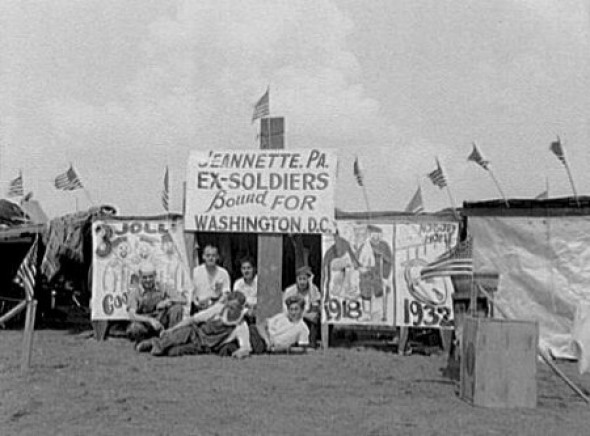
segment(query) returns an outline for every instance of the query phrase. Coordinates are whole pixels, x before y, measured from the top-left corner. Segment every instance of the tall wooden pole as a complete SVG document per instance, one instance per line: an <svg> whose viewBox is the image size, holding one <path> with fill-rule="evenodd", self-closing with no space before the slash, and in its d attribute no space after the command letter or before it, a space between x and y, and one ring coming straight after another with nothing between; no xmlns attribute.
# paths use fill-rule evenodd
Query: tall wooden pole
<svg viewBox="0 0 590 436"><path fill-rule="evenodd" d="M257 257L258 275L258 297L256 313L257 324L261 325L270 317L282 311L282 288L283 234L260 234L258 237L258 253ZM284 119L280 118L261 119L260 149L284 149ZM275 138L272 138L273 134L272 125L276 123L280 126L283 125L283 131L279 131ZM265 141L265 137L264 124L267 127L268 141Z"/></svg>

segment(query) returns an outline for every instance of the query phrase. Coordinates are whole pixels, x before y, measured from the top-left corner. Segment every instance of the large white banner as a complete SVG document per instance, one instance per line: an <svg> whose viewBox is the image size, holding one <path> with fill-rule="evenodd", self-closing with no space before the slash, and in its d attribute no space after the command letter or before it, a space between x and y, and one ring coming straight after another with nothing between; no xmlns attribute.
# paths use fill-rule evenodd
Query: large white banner
<svg viewBox="0 0 590 436"><path fill-rule="evenodd" d="M324 235L322 244L323 250L322 299L322 322L332 324L393 326L394 322L393 271L393 253L392 249L393 231L393 224L375 224L359 221L337 221L338 232L334 235Z"/></svg>
<svg viewBox="0 0 590 436"><path fill-rule="evenodd" d="M572 346L572 334L576 311L584 303L590 303L590 216L535 217L500 217L470 216L468 228L473 237L473 259L475 272L494 270L500 274L499 288L494 300L510 318L538 321L539 325L539 340L542 347L549 350L557 357L573 358L578 356Z"/></svg>
<svg viewBox="0 0 590 436"><path fill-rule="evenodd" d="M187 230L218 232L266 233L324 233L331 230L334 217L334 189L337 160L335 153L331 150L304 149L300 150L245 150L193 151L189 158L187 174L185 226Z"/></svg>
<svg viewBox="0 0 590 436"><path fill-rule="evenodd" d="M142 263L149 263L155 266L157 273L157 285L164 290L175 291L185 296L189 303L192 298L192 287L185 247L183 224L181 218L124 218L120 217L94 221L92 225L93 258L92 271L92 285L91 316L92 320L121 320L128 319L127 308L129 293L139 286L139 268ZM187 303L186 310L190 310Z"/></svg>
<svg viewBox="0 0 590 436"><path fill-rule="evenodd" d="M453 328L453 315L452 294L454 290L450 277L434 277L423 279L421 273L423 269L457 244L458 232L458 224L449 222L396 223L395 252L396 316L396 325L401 326L429 328Z"/></svg>

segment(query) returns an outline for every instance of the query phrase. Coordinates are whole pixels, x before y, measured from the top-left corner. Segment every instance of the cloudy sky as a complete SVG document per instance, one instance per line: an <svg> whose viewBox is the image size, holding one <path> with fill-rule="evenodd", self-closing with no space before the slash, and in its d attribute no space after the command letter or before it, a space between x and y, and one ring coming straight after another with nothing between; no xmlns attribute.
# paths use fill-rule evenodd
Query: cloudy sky
<svg viewBox="0 0 590 436"><path fill-rule="evenodd" d="M547 176L554 197L571 194L567 173L547 148L558 133L563 139L579 194L590 195L590 58L590 4L583 0L406 1L378 0L240 1L88 0L0 1L0 188L5 191L8 181L23 170L26 190L33 190L50 216L73 211L77 195L80 206L89 205L85 192L68 193L54 190L51 180L73 163L94 202L116 204L123 214L161 213L160 194L165 165L171 166L172 210L181 211L181 189L190 150L222 148L256 148L256 125L251 125L252 105L271 84L271 113L287 117L287 148L336 147L341 161L335 204L345 210L364 210L363 194L352 176L352 162L357 155L364 169L372 210L403 210L420 182L427 211L448 207L448 197L423 177L434 168L434 156L440 157L456 201L498 198L497 191L489 175L466 159L476 140L509 198L533 197L544 190Z"/></svg>

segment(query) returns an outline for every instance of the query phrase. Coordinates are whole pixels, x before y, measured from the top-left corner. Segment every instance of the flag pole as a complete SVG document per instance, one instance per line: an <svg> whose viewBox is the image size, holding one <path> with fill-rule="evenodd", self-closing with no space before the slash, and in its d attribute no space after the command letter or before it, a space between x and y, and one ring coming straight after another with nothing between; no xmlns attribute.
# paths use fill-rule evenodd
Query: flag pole
<svg viewBox="0 0 590 436"><path fill-rule="evenodd" d="M495 176L491 167L488 167L488 171L499 192L505 203L507 208L511 207L510 206L508 201L498 181Z"/></svg>
<svg viewBox="0 0 590 436"><path fill-rule="evenodd" d="M446 189L452 209L455 216L459 221L461 219L460 218L456 210L456 207L454 198L450 189L450 185L447 181L446 185ZM435 158L437 165L437 167L443 169L443 167L442 166L439 161L438 157ZM443 170L443 174L444 174L444 170Z"/></svg>

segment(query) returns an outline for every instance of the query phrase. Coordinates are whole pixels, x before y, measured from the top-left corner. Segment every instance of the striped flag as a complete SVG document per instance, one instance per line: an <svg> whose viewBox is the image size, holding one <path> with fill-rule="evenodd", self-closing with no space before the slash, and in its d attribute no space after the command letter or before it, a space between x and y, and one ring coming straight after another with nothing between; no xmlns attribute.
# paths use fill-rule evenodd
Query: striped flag
<svg viewBox="0 0 590 436"><path fill-rule="evenodd" d="M472 244L472 237L468 236L466 240L458 244L450 250L442 255L437 259L423 268L420 274L422 280L438 277L451 276L468 276L473 275Z"/></svg>
<svg viewBox="0 0 590 436"><path fill-rule="evenodd" d="M20 265L14 280L15 283L23 288L25 292L26 299L30 301L34 298L37 269L38 247L38 236L36 236L35 240Z"/></svg>
<svg viewBox="0 0 590 436"><path fill-rule="evenodd" d="M166 166L165 176L164 177L163 183L162 198L161 196L162 201L162 205L165 211L169 213L169 173L168 166Z"/></svg>
<svg viewBox="0 0 590 436"><path fill-rule="evenodd" d="M437 168L433 171L428 174L428 176L434 185L440 187L438 188L442 189L447 186L447 182L444 174L439 162L437 160Z"/></svg>
<svg viewBox="0 0 590 436"><path fill-rule="evenodd" d="M550 150L554 153L563 165L567 165L564 151L563 146L561 143L559 136L558 136L556 141L552 142L550 146Z"/></svg>
<svg viewBox="0 0 590 436"><path fill-rule="evenodd" d="M270 115L269 89L267 86L267 89L263 96L258 100L254 107L252 119L252 123L257 119Z"/></svg>
<svg viewBox="0 0 590 436"><path fill-rule="evenodd" d="M353 167L353 173L357 181L358 185L362 187L364 183L364 176L357 157L354 162Z"/></svg>
<svg viewBox="0 0 590 436"><path fill-rule="evenodd" d="M69 169L65 172L57 176L54 183L56 188L61 190L70 191L79 189L83 189L82 183L79 177L74 169L72 165L70 165Z"/></svg>
<svg viewBox="0 0 590 436"><path fill-rule="evenodd" d="M473 150L466 160L471 161L472 161L479 165L486 170L488 170L489 161L483 158L482 154L481 153L477 147L475 143L473 143Z"/></svg>
<svg viewBox="0 0 590 436"><path fill-rule="evenodd" d="M10 197L24 196L24 192L22 172L19 171L19 175L14 179L10 181L7 196Z"/></svg>
<svg viewBox="0 0 590 436"><path fill-rule="evenodd" d="M424 212L423 200L422 197L421 188L420 185L412 198L408 204L405 210L406 213L416 214L416 215Z"/></svg>

